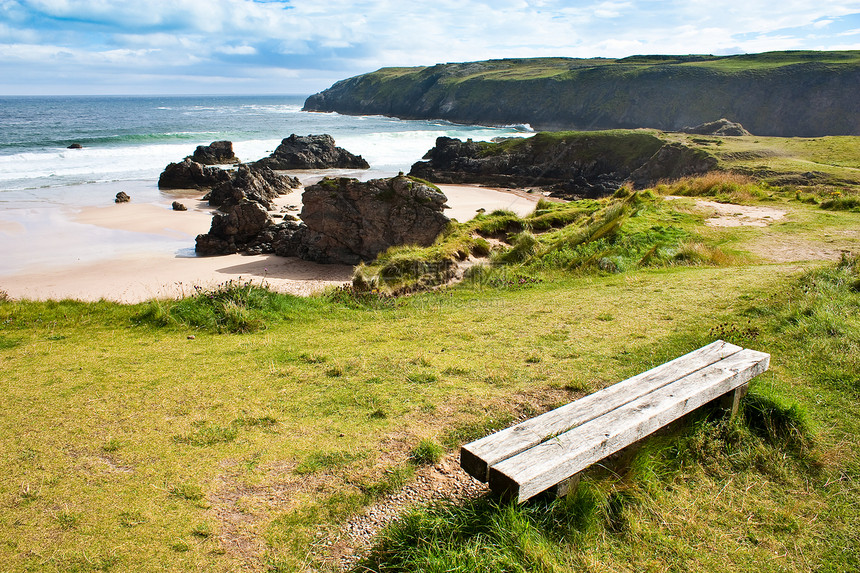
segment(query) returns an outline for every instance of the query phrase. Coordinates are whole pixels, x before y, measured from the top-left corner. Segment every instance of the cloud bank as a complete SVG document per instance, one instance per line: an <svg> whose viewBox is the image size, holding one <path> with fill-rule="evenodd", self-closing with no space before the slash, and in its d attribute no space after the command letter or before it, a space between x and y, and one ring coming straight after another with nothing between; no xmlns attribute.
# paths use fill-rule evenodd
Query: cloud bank
<svg viewBox="0 0 860 573"><path fill-rule="evenodd" d="M430 2L318 0L137 0L131 3L117 0L0 0L0 94L221 93L313 93L340 79L386 66L413 66L504 57L566 56L571 57L623 57L635 54L741 53L796 49L860 49L860 2L835 0L828 2L748 0L742 4L721 0L687 0L681 1L437 0Z"/></svg>

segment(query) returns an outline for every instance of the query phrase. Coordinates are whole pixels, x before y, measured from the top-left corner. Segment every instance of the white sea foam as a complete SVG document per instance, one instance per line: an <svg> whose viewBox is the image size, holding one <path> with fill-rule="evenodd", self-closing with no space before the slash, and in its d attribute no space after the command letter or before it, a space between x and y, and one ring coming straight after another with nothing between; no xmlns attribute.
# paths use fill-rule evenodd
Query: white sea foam
<svg viewBox="0 0 860 573"><path fill-rule="evenodd" d="M53 149L0 156L0 188L5 191L78 184L93 181L112 181L156 177L168 162L180 160L194 148L184 143L113 147L96 147L73 150L65 149Z"/></svg>

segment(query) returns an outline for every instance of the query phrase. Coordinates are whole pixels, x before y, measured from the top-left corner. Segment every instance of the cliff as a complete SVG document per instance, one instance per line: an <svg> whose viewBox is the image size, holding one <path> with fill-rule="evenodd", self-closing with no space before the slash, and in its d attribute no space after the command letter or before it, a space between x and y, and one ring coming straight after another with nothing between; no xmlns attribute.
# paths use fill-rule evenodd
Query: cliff
<svg viewBox="0 0 860 573"><path fill-rule="evenodd" d="M723 118L738 122L755 135L812 137L826 135L860 135L860 51L820 52L795 51L732 56L637 56L621 59L576 59L562 58L508 59L466 63L452 63L420 68L385 68L341 81L306 100L304 110L360 115L371 114L394 116L406 119L443 119L455 122L492 125L529 124L537 130L588 130L649 127L671 132Z"/></svg>

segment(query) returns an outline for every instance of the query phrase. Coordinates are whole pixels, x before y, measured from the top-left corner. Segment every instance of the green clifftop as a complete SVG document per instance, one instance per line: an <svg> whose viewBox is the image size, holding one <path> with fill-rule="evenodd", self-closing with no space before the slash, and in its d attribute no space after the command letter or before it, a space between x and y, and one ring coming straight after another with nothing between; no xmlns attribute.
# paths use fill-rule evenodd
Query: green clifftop
<svg viewBox="0 0 860 573"><path fill-rule="evenodd" d="M787 136L860 135L860 51L822 52L795 51L732 56L637 56L621 59L577 59L563 58L507 59L467 63L452 63L420 68L385 68L341 81L306 100L305 111L334 111L346 114L379 114L411 119L443 119L456 122L499 125L527 123L539 130L575 129L586 130L646 127L674 131L725 117L740 123L755 135Z"/></svg>

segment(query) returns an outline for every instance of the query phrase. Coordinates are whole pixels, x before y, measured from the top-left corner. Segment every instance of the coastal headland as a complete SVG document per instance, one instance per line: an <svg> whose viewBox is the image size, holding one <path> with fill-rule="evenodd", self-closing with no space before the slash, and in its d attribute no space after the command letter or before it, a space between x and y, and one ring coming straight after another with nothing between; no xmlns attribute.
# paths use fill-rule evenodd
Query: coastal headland
<svg viewBox="0 0 860 573"><path fill-rule="evenodd" d="M651 128L674 131L723 118L742 123L751 133L762 136L811 137L830 135L860 135L860 98L856 98L860 79L860 51L813 52L808 50L727 56L694 55L682 56L662 55L583 59L561 58L504 59L404 68L388 68L342 80L306 100L304 110L362 115L377 114L409 119L428 118L487 125L528 124L539 130L578 130Z"/></svg>

